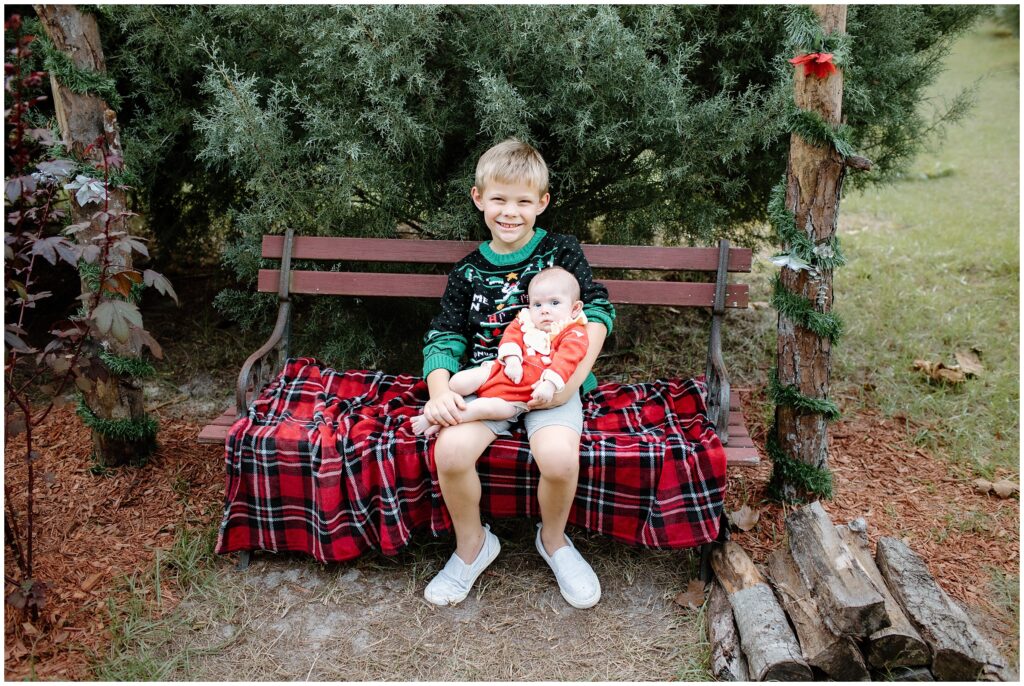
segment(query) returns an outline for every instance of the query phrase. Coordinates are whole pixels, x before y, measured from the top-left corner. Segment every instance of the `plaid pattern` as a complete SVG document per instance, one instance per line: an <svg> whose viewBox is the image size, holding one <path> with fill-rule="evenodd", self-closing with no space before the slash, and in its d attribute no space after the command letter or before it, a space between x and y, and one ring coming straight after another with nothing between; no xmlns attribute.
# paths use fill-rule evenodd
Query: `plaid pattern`
<svg viewBox="0 0 1024 686"><path fill-rule="evenodd" d="M344 561L373 548L391 556L408 544L414 532L429 530L435 537L451 530L451 522L440 493L433 457L434 440L413 435L408 421L420 412L429 395L422 378L371 371L333 371L308 358L290 359L281 375L266 388L244 417L233 425L226 442L226 497L216 551L260 550L304 552L322 561ZM585 397L579 485L568 522L630 544L656 548L687 548L715 540L724 503L726 479L726 453L707 418L700 380L670 380L628 385L603 384ZM540 516L536 495L539 474L521 429L497 439L477 463L482 485L481 509L484 517Z"/></svg>

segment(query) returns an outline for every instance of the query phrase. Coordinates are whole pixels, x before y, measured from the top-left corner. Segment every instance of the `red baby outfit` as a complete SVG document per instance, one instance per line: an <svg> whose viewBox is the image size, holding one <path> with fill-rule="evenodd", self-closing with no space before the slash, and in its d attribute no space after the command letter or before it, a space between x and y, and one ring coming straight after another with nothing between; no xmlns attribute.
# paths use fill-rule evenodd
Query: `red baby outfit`
<svg viewBox="0 0 1024 686"><path fill-rule="evenodd" d="M577 318L556 323L551 328L551 332L545 332L534 326L527 310L523 309L505 331L498 349L498 360L491 368L489 377L477 391L478 397L499 397L510 402L528 402L532 396L534 383L541 379L552 381L557 392L561 390L587 352L589 341L585 326L587 321L585 315L580 314ZM518 384L512 382L505 373L504 359L511 356L518 357L522 360L523 376Z"/></svg>

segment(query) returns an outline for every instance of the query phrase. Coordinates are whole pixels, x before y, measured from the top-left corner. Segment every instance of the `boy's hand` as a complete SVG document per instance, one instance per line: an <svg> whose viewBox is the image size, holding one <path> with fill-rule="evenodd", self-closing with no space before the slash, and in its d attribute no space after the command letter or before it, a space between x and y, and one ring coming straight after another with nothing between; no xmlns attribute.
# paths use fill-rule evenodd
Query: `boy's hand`
<svg viewBox="0 0 1024 686"><path fill-rule="evenodd" d="M505 358L504 363L504 368L505 374L513 383L517 384L521 381L523 373L522 364L521 360L517 357L510 356Z"/></svg>
<svg viewBox="0 0 1024 686"><path fill-rule="evenodd" d="M429 423L447 427L456 425L461 422L460 410L466 410L466 403L461 395L451 390L447 390L432 398L425 405L423 413Z"/></svg>
<svg viewBox="0 0 1024 686"><path fill-rule="evenodd" d="M546 405L551 402L555 394L555 387L553 383L544 379L535 384L531 399L527 404L528 408L533 409Z"/></svg>

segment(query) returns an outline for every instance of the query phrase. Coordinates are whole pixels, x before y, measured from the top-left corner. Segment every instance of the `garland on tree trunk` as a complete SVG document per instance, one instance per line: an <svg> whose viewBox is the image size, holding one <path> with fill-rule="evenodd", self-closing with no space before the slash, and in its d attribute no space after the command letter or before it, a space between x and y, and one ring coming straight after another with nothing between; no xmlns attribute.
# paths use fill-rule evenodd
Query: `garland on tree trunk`
<svg viewBox="0 0 1024 686"><path fill-rule="evenodd" d="M808 233L797 226L795 215L785 205L787 184L785 175L772 190L768 207L769 221L785 251L773 256L772 261L784 268L807 271L812 280L819 280L822 272L831 272L846 263L837 235L818 243ZM816 15L810 8L799 6L791 9L786 22L790 45L798 54L790 63L804 66L805 73L823 79L836 70L833 65L846 66L849 52L849 37L845 34L825 34ZM778 425L774 422L766 439L766 451L774 466L768 492L779 501L787 498L783 488L785 484L794 485L806 492L830 499L833 494L832 472L789 457L778 442ZM771 302L778 312L797 325L835 344L843 332L843 321L833 312L821 312L828 294L823 280L814 301L783 286L781 271L775 281ZM789 120L789 132L818 147L833 147L844 159L855 154L850 141L850 129L845 125L833 126L818 113L800 109L794 105ZM805 396L797 386L780 384L777 368L770 371L768 397L776 407L792 407L797 413L820 414L828 422L840 418L840 410L832 400Z"/></svg>
<svg viewBox="0 0 1024 686"><path fill-rule="evenodd" d="M159 425L157 420L147 414L139 418L117 419L105 419L98 416L88 405L83 394L79 393L77 411L84 424L90 429L107 438L125 442L140 442L147 441L154 442L157 434Z"/></svg>

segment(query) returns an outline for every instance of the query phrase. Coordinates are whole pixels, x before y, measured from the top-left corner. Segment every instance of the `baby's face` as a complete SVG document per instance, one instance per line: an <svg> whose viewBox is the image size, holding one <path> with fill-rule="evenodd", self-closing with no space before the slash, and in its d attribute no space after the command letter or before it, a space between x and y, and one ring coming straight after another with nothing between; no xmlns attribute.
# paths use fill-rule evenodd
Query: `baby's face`
<svg viewBox="0 0 1024 686"><path fill-rule="evenodd" d="M532 322L538 328L545 332L549 331L553 323L573 318L576 302L565 285L556 279L545 279L531 284L529 288L529 310Z"/></svg>

